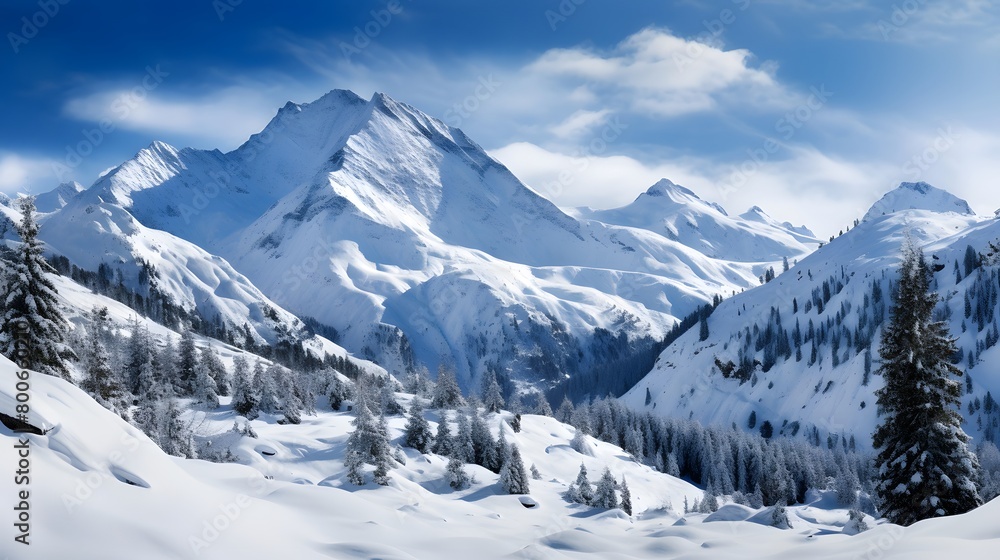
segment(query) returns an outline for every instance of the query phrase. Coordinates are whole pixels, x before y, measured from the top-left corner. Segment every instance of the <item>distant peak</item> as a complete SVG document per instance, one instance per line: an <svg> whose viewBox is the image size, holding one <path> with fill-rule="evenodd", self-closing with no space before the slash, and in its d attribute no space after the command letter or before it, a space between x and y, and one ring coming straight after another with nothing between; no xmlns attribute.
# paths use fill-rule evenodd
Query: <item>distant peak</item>
<svg viewBox="0 0 1000 560"><path fill-rule="evenodd" d="M674 183L668 179L664 178L659 181L647 189L645 194L653 197L668 196L672 193L679 193L697 199L701 199L692 191Z"/></svg>
<svg viewBox="0 0 1000 560"><path fill-rule="evenodd" d="M944 213L952 212L964 215L975 215L968 202L948 192L921 181L922 182L903 182L895 189L887 193L871 207L862 220L867 221L886 215L907 210L920 210Z"/></svg>

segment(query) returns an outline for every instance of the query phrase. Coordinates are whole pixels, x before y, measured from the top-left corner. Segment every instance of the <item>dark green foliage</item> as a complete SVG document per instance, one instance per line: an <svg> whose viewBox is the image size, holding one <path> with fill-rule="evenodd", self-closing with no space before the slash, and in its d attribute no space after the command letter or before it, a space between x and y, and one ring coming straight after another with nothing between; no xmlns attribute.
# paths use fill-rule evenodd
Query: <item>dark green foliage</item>
<svg viewBox="0 0 1000 560"><path fill-rule="evenodd" d="M963 372L950 362L955 352L955 343L943 323L933 321L932 314L939 296L931 290L931 273L921 251L909 243L905 247L898 285L893 301L891 321L884 330L879 351L882 361L878 372L884 379L884 386L876 392L878 408L883 420L872 435L880 473L876 489L882 514L893 523L908 525L925 518L964 513L981 504L977 493L978 461L967 445L969 438L961 429L962 419L958 411L961 385L957 378Z"/></svg>

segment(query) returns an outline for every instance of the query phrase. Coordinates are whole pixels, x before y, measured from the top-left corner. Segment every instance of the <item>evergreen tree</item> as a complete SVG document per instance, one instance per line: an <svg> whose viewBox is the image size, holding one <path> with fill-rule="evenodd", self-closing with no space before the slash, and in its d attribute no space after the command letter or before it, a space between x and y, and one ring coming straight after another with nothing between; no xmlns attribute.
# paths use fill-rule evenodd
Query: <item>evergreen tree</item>
<svg viewBox="0 0 1000 560"><path fill-rule="evenodd" d="M234 359L233 383L234 385L232 403L234 411L250 420L256 418L259 414L259 401L252 389L249 377L249 366L245 358L241 355Z"/></svg>
<svg viewBox="0 0 1000 560"><path fill-rule="evenodd" d="M530 470L531 478L534 480L541 480L542 476L535 464L532 464L529 470Z"/></svg>
<svg viewBox="0 0 1000 560"><path fill-rule="evenodd" d="M453 450L457 457L465 463L470 463L475 461L475 450L472 435L471 423L468 416L460 411L457 411L457 429L453 444Z"/></svg>
<svg viewBox="0 0 1000 560"><path fill-rule="evenodd" d="M598 483L593 497L592 504L595 508L613 509L619 506L618 498L616 492L617 482L609 468L606 467Z"/></svg>
<svg viewBox="0 0 1000 560"><path fill-rule="evenodd" d="M263 412L274 414L282 410L281 402L278 395L278 378L284 374L283 369L279 366L274 364L266 369L262 369L255 373L254 384L257 388L259 396L259 409Z"/></svg>
<svg viewBox="0 0 1000 560"><path fill-rule="evenodd" d="M585 465L581 462L580 470L577 478L575 482L572 486L575 490L577 499L577 503L588 505L592 504L594 499L594 490L588 478L588 473Z"/></svg>
<svg viewBox="0 0 1000 560"><path fill-rule="evenodd" d="M332 379L328 387L327 393L327 397L332 410L339 411L343 403L349 396L348 386L340 380L339 376L334 373Z"/></svg>
<svg viewBox="0 0 1000 560"><path fill-rule="evenodd" d="M439 369L438 376L431 405L434 408L456 408L466 405L464 401L453 370L442 365Z"/></svg>
<svg viewBox="0 0 1000 560"><path fill-rule="evenodd" d="M0 327L0 351L12 361L27 369L71 380L67 361L77 357L65 342L67 330L67 322L58 308L56 287L46 274L55 272L44 258L41 243L37 238L38 232L33 197L21 197L18 202L22 217L16 229L22 241L11 267L6 276L6 293L3 303L4 315Z"/></svg>
<svg viewBox="0 0 1000 560"><path fill-rule="evenodd" d="M571 423L571 420L573 416L574 408L572 402L565 396L562 402L555 414L555 418L560 422L567 424Z"/></svg>
<svg viewBox="0 0 1000 560"><path fill-rule="evenodd" d="M467 488L470 483L470 479L464 468L464 462L453 452L449 457L449 461L447 465L447 476L450 487L456 490L461 490Z"/></svg>
<svg viewBox="0 0 1000 560"><path fill-rule="evenodd" d="M535 410L532 412L537 415L550 417L553 416L553 412L549 403L548 400L543 393L537 393L537 400Z"/></svg>
<svg viewBox="0 0 1000 560"><path fill-rule="evenodd" d="M520 433L521 429L521 425L522 417L520 413L517 413L512 417L510 425L512 430L515 434Z"/></svg>
<svg viewBox="0 0 1000 560"><path fill-rule="evenodd" d="M207 346L201 350L200 360L201 366L208 374L214 383L214 389L217 395L222 396L229 396L231 389L229 375L217 352L211 346Z"/></svg>
<svg viewBox="0 0 1000 560"><path fill-rule="evenodd" d="M89 394L104 407L116 413L124 419L129 420L130 399L126 394L122 381L109 364L109 356L102 341L104 332L107 328L108 318L108 308L99 309L95 307L89 314L90 323L88 327L86 343L86 365L81 388Z"/></svg>
<svg viewBox="0 0 1000 560"><path fill-rule="evenodd" d="M198 384L198 351L195 342L193 333L189 328L185 328L182 332L180 342L178 346L177 377L177 388L180 395L194 395Z"/></svg>
<svg viewBox="0 0 1000 560"><path fill-rule="evenodd" d="M440 419L438 423L433 445L432 452L442 456L451 456L454 447L447 414L446 412L442 411Z"/></svg>
<svg viewBox="0 0 1000 560"><path fill-rule="evenodd" d="M500 412L505 403L503 398L501 389L496 377L495 373L490 367L485 374L482 395L483 404L487 412L494 413Z"/></svg>
<svg viewBox="0 0 1000 560"><path fill-rule="evenodd" d="M529 494L529 482L519 450L516 445L512 445L509 453L500 470L499 477L499 481L502 488L509 494Z"/></svg>
<svg viewBox="0 0 1000 560"><path fill-rule="evenodd" d="M396 398L395 389L396 381L391 378L381 380L383 381L379 391L380 410L383 414L390 415L400 415L406 413L406 409L400 404Z"/></svg>
<svg viewBox="0 0 1000 560"><path fill-rule="evenodd" d="M932 314L939 296L931 291L931 273L921 251L909 241L904 248L903 261L890 320L883 332L879 352L883 362L878 371L884 378L884 386L876 392L878 408L883 420L872 435L879 469L876 491L883 515L891 522L906 525L931 517L965 513L981 504L977 493L978 461L967 445L969 438L962 430L959 409L961 385L954 377L963 373L949 361L955 353L955 341L950 336L944 323L933 321Z"/></svg>
<svg viewBox="0 0 1000 560"><path fill-rule="evenodd" d="M152 344L149 338L149 331L136 317L129 319L129 339L123 346L122 372L127 389L138 397L141 393L140 381L143 371L151 369L153 359L152 352Z"/></svg>
<svg viewBox="0 0 1000 560"><path fill-rule="evenodd" d="M365 479L363 469L364 464L371 464L376 467L374 481L379 485L388 485L388 470L391 465L392 455L388 440L388 436L384 417L376 418L372 413L368 405L367 399L361 394L355 404L354 410L356 415L352 423L355 428L348 437L345 464L348 470L347 476L349 481L357 485L363 485Z"/></svg>
<svg viewBox="0 0 1000 560"><path fill-rule="evenodd" d="M624 474L620 483L621 501L620 507L627 515L631 516L633 513L630 490L628 486Z"/></svg>
<svg viewBox="0 0 1000 560"><path fill-rule="evenodd" d="M408 414L408 420L405 429L405 445L424 453L428 452L432 443L433 437L429 424L423 415L423 411L418 397L414 397Z"/></svg>

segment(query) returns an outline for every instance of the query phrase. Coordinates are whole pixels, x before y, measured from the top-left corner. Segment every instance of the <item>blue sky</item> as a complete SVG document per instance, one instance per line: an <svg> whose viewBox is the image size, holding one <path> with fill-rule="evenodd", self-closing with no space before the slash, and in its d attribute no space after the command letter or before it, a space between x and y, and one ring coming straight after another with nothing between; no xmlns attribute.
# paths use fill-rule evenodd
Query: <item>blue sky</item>
<svg viewBox="0 0 1000 560"><path fill-rule="evenodd" d="M0 192L41 192L71 178L89 186L102 171L125 160L155 139L182 146L231 150L264 125L284 101L309 102L333 88L351 89L366 97L379 90L462 128L533 188L564 206L612 207L624 204L664 176L737 213L758 204L773 215L828 235L849 224L886 190L903 180L925 180L967 198L976 210L987 215L1000 206L995 177L1000 177L1000 114L995 107L1000 84L1000 11L988 1L750 0L623 2L588 0L262 2L253 0L197 0L176 3L67 0L7 1L0 8L5 43L0 49L4 88L0 89Z"/></svg>

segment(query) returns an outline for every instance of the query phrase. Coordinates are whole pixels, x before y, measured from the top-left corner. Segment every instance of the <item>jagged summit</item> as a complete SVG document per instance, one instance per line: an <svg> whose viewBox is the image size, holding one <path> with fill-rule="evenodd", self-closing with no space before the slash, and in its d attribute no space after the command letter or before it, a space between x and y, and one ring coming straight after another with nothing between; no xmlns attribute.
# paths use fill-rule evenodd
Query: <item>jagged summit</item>
<svg viewBox="0 0 1000 560"><path fill-rule="evenodd" d="M944 190L935 187L925 182L903 182L895 189L887 193L871 207L862 220L869 221L884 215L907 210L922 210L942 213L947 212L952 212L964 215L975 215L968 202Z"/></svg>

